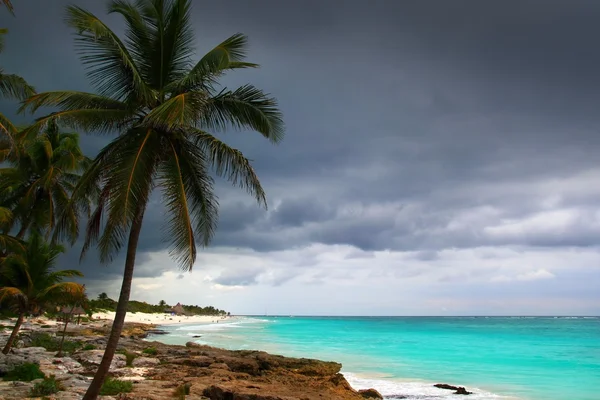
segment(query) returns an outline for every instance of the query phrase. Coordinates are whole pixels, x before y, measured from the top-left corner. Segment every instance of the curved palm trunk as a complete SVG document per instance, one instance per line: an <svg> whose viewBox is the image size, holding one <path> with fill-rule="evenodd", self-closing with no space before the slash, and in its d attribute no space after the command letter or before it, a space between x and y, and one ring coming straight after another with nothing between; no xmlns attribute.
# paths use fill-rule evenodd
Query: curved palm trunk
<svg viewBox="0 0 600 400"><path fill-rule="evenodd" d="M18 317L17 321L9 338L5 346L2 351L3 354L8 354L16 338L24 319L24 313L20 313Z"/></svg>
<svg viewBox="0 0 600 400"><path fill-rule="evenodd" d="M109 370L114 355L116 351L119 340L124 324L130 294L133 275L135 264L136 251L143 220L144 208L138 211L138 217L134 220L132 224L128 241L127 253L122 285L114 319L111 331L102 360L93 380L83 398L83 400L95 400L99 394L100 390Z"/></svg>

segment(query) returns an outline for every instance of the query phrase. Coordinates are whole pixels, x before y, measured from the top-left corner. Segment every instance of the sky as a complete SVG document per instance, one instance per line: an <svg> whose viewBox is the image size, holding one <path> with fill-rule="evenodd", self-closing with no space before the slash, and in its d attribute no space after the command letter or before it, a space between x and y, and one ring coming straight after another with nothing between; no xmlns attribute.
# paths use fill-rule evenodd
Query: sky
<svg viewBox="0 0 600 400"><path fill-rule="evenodd" d="M230 89L250 82L277 97L286 123L286 140L274 146L253 132L228 132L221 137L251 159L268 195L268 210L262 209L244 192L219 181L220 223L211 247L201 250L191 273L181 272L169 256L160 196L154 197L144 219L131 298L142 301L211 305L237 314L302 315L600 315L600 45L600 2L592 0L420 1L359 1L193 0L192 20L196 37L196 59L229 36L240 31L250 37L249 60L263 67L227 76L222 83ZM66 0L17 0L15 17L0 13L0 24L11 31L0 61L5 70L22 75L39 90L92 90L74 50L72 34L63 22ZM63 255L59 267L82 269L90 296L104 292L117 299L124 262L124 251L110 265L101 265L93 251L79 264L80 243ZM120 18L106 15L103 0L81 0L74 3L95 12L119 34L124 30ZM84 134L81 147L92 157L110 138ZM3 113L14 115L15 104L0 103ZM19 116L14 119L24 123L32 116Z"/></svg>

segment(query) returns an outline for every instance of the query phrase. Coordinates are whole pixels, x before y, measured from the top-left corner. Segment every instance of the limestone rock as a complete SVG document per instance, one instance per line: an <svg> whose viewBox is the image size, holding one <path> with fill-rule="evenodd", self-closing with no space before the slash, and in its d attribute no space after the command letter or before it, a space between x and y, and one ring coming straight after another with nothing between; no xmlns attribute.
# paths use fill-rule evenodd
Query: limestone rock
<svg viewBox="0 0 600 400"><path fill-rule="evenodd" d="M160 364L160 360L158 358L142 357L137 357L133 360L132 365L134 367L151 367Z"/></svg>
<svg viewBox="0 0 600 400"><path fill-rule="evenodd" d="M73 357L83 364L94 365L100 365L104 352L104 350L90 350L88 351L84 351L74 354ZM110 370L126 367L126 359L125 355L119 354L115 354L111 363Z"/></svg>

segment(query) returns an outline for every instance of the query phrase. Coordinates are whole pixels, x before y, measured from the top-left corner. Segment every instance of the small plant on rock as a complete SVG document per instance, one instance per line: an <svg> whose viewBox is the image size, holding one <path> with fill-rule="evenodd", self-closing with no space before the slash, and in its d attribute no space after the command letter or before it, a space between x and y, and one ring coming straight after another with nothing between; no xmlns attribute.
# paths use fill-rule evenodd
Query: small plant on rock
<svg viewBox="0 0 600 400"><path fill-rule="evenodd" d="M107 378L102 386L100 391L100 395L107 396L111 396L116 395L120 393L128 393L133 390L133 386L132 382L128 381L124 381L112 378Z"/></svg>
<svg viewBox="0 0 600 400"><path fill-rule="evenodd" d="M59 391L64 390L64 386L59 382L55 378L52 374L50 377L46 377L43 381L36 383L34 387L31 389L30 394L31 397L36 397L45 396L57 393Z"/></svg>
<svg viewBox="0 0 600 400"><path fill-rule="evenodd" d="M82 349L83 351L94 350L96 349L96 346L90 343L86 344Z"/></svg>
<svg viewBox="0 0 600 400"><path fill-rule="evenodd" d="M148 355L156 355L158 352L156 348L152 347L148 347L141 352Z"/></svg>
<svg viewBox="0 0 600 400"><path fill-rule="evenodd" d="M191 385L190 383L186 383L184 384L179 386L175 389L173 394L174 398L181 399L185 399L185 396L190 394L190 389Z"/></svg>
<svg viewBox="0 0 600 400"><path fill-rule="evenodd" d="M41 370L38 364L32 363L25 363L15 367L4 376L4 381L20 381L29 382L36 379L44 378L45 376Z"/></svg>

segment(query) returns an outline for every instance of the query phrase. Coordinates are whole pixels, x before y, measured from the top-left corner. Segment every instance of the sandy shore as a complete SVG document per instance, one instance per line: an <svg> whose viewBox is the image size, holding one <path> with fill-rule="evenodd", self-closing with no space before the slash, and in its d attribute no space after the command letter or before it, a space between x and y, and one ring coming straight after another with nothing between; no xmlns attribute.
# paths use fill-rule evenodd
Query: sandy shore
<svg viewBox="0 0 600 400"><path fill-rule="evenodd" d="M141 313L142 312L132 313L128 312L126 315L125 322L146 323L160 325L167 325L185 323L216 323L217 321L221 321L227 318L222 316L203 316L199 315L187 316L174 316L163 314ZM108 312L94 313L91 320L103 319L114 320L115 312Z"/></svg>

